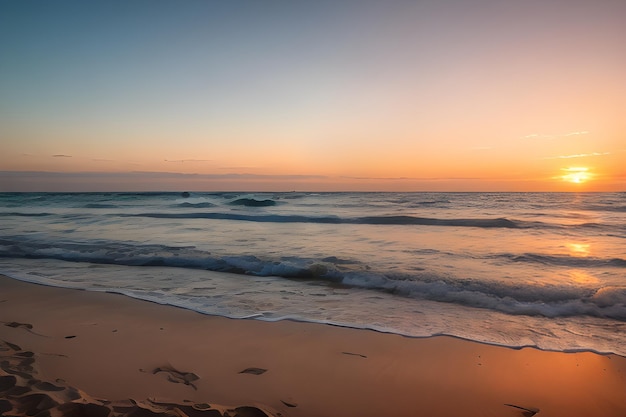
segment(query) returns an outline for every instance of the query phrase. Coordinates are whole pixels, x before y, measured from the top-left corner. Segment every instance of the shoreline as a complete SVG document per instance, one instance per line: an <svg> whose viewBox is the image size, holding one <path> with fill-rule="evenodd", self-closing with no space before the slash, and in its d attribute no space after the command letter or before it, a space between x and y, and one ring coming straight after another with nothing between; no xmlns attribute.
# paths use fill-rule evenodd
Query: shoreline
<svg viewBox="0 0 626 417"><path fill-rule="evenodd" d="M12 355L14 362L31 352L33 378L65 389L56 391L34 390L39 395L53 396L54 392L67 392L71 388L87 394L66 402L99 402L103 407L130 401L165 412L183 406L208 415L210 410L244 416L253 409L268 416L438 416L523 416L539 410L542 416L600 415L608 417L626 415L626 358L612 354L546 351L531 347L511 348L471 341L451 336L409 337L389 333L289 320L269 321L224 318L128 297L120 294L53 287L0 276L0 338L4 343L3 356ZM0 397L18 401L4 390ZM3 378L14 374L3 368L0 373Z"/></svg>
<svg viewBox="0 0 626 417"><path fill-rule="evenodd" d="M235 320L256 320L271 323L286 321L291 321L298 323L331 326L348 329L367 331L371 331L382 334L395 335L415 339L426 339L434 337L448 337L470 342L516 350L530 348L548 352L571 353L579 353L588 352L600 355L614 355L626 358L626 354L613 351L596 349L588 347L568 348L563 349L543 347L536 344L508 344L457 335L440 332L428 335L416 335L396 330L373 326L361 326L329 321L318 321L311 319L290 317L268 318L258 313L254 313L244 316L232 316L208 312L185 305L178 305L174 303L162 302L152 297L146 297L130 294L122 290L98 289L92 289L75 286L69 284L41 282L18 276L14 276L9 273L0 273L0 275L20 282L47 287L116 295L130 298L142 302L152 303L162 306L177 308L210 317L218 317ZM206 270L201 272L216 275L230 275L234 273ZM167 268L177 268L168 266Z"/></svg>

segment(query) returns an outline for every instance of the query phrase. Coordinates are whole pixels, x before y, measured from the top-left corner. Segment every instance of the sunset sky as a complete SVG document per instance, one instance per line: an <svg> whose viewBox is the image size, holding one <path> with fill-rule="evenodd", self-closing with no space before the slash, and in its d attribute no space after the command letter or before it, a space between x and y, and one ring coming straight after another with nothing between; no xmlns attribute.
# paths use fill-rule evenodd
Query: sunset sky
<svg viewBox="0 0 626 417"><path fill-rule="evenodd" d="M626 0L372 1L50 1L0 1L0 191L203 190L575 191L626 191Z"/></svg>

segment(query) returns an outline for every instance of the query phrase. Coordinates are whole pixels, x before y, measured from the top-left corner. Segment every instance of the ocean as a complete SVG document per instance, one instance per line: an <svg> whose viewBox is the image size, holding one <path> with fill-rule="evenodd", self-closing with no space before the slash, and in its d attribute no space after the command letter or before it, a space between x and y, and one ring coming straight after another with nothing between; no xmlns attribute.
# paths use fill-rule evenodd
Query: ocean
<svg viewBox="0 0 626 417"><path fill-rule="evenodd" d="M445 335L511 347L531 346L548 350L610 352L626 356L626 193L243 193L239 192L159 193L0 193L0 273L17 279L54 286L120 293L132 297L181 307L212 315L270 321L294 320L376 330L414 337Z"/></svg>

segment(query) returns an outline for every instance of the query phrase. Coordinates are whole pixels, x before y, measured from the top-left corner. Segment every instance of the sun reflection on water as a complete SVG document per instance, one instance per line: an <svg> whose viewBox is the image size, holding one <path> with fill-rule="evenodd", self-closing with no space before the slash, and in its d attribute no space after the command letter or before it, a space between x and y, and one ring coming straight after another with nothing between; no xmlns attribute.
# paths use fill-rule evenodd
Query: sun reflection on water
<svg viewBox="0 0 626 417"><path fill-rule="evenodd" d="M566 247L569 249L570 253L571 256L580 257L587 257L591 255L590 249L591 245L586 243L580 243L568 242L570 243L566 243Z"/></svg>
<svg viewBox="0 0 626 417"><path fill-rule="evenodd" d="M572 270L568 271L571 281L575 282L579 284L595 284L599 282L598 278L592 275L587 272L579 270Z"/></svg>

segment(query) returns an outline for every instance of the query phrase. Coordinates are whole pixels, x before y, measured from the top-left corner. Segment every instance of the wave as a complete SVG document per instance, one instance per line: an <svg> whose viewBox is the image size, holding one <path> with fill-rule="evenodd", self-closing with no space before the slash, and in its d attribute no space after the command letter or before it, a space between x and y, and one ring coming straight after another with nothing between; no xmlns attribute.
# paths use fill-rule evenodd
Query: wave
<svg viewBox="0 0 626 417"><path fill-rule="evenodd" d="M215 204L208 202L190 203L192 202L184 202L176 205L174 206L181 207L204 208L208 208L216 206L215 205Z"/></svg>
<svg viewBox="0 0 626 417"><path fill-rule="evenodd" d="M53 213L41 212L37 213L19 212L0 212L0 216L4 216L8 217L12 216L25 217L40 217L51 216L55 215Z"/></svg>
<svg viewBox="0 0 626 417"><path fill-rule="evenodd" d="M506 314L551 317L592 316L626 321L626 286L610 286L594 289L585 287L516 285L508 285L501 282L478 282L470 280L454 280L447 278L429 278L421 280L395 280L385 276L368 273L358 273L353 276L349 275L342 280L343 284L358 287L379 289L398 295L440 302L452 303L502 312Z"/></svg>
<svg viewBox="0 0 626 417"><path fill-rule="evenodd" d="M144 213L108 213L107 216L118 217L141 217L163 219L198 219L243 221L265 223L298 223L331 224L384 225L469 227L480 228L535 229L567 229L580 228L604 230L608 227L611 232L620 231L622 227L606 225L599 223L585 223L573 225L565 225L533 221L526 221L510 219L504 217L492 218L442 218L420 217L407 215L387 216L344 217L332 215L321 216L299 215L264 214L249 214L226 212L146 212ZM227 203L251 207L264 207L279 204L274 200L259 200L244 198ZM216 207L214 203L207 202L182 202L169 207L195 208L195 209ZM0 212L0 216L12 216L33 217L54 216L54 213L42 212L33 213L12 211L14 212ZM114 208L119 206L95 203L86 205L87 208ZM63 216L74 216L67 213ZM616 237L625 237L620 234Z"/></svg>
<svg viewBox="0 0 626 417"><path fill-rule="evenodd" d="M119 206L114 204L96 203L92 203L82 206L85 208L103 209L114 208L119 208Z"/></svg>
<svg viewBox="0 0 626 417"><path fill-rule="evenodd" d="M520 223L504 218L478 219L447 219L429 218L409 216L371 216L354 219L349 223L381 225L422 225L445 226L475 227L490 228L518 228L522 227Z"/></svg>
<svg viewBox="0 0 626 417"><path fill-rule="evenodd" d="M257 207L261 207L274 206L277 204L275 200L269 199L258 200L253 198L240 198L232 201L227 204L231 205L240 206Z"/></svg>
<svg viewBox="0 0 626 417"><path fill-rule="evenodd" d="M585 210L592 211L600 211L615 212L622 213L626 212L626 205L614 205L611 203L606 203L601 205L595 204L597 205L591 205L591 204L583 206L584 211Z"/></svg>
<svg viewBox="0 0 626 417"><path fill-rule="evenodd" d="M141 217L175 219L201 219L232 220L258 222L287 223L310 223L333 224L359 224L382 225L417 225L471 227L490 228L525 228L530 227L528 223L514 221L504 218L474 219L443 219L408 216L373 216L349 218L334 216L325 216L285 215L253 215L234 213L211 212L213 213L152 213L130 214L118 214L124 217Z"/></svg>
<svg viewBox="0 0 626 417"><path fill-rule="evenodd" d="M369 266L357 261L332 256L321 258L285 257L264 259L252 255L221 256L190 246L142 245L111 241L81 242L56 242L52 245L45 242L17 239L0 239L0 257L13 258L36 258L55 259L73 262L135 266L162 266L208 270L260 276L274 276L290 279L309 280L317 283L386 292L397 296L451 303L493 310L515 315L534 315L550 317L581 316L585 315L626 321L626 286L600 286L596 288L571 284L551 285L508 283L504 281L481 281L438 274L427 270L416 271L410 274L402 274L371 270ZM597 267L626 267L626 259L605 260L594 258L588 260L584 266ZM517 260L511 255L502 255L514 261L536 261L540 256L526 254ZM572 259L542 256L553 262L571 266Z"/></svg>
<svg viewBox="0 0 626 417"><path fill-rule="evenodd" d="M520 262L537 263L549 265L584 268L609 267L615 267L626 268L626 259L618 258L614 258L608 259L592 257L576 257L564 255L544 255L529 253L520 255L510 254L502 254L494 256L504 258L514 262Z"/></svg>

